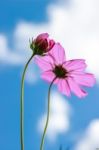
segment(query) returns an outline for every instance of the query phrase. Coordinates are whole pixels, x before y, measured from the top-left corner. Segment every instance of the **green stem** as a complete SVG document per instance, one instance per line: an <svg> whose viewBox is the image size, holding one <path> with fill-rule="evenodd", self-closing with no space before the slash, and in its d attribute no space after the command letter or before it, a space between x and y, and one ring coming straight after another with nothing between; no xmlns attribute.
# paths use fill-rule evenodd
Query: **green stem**
<svg viewBox="0 0 99 150"><path fill-rule="evenodd" d="M20 101L21 99L20 113L20 132L21 146L21 150L24 150L24 81L27 68L30 62L34 56L34 52L26 64L23 72L21 84L21 97Z"/></svg>
<svg viewBox="0 0 99 150"><path fill-rule="evenodd" d="M56 78L56 76L52 81L49 87L48 94L48 107L47 114L47 118L44 130L41 141L40 150L43 150L44 148L43 149L44 145L44 141L47 129L49 121L50 113L50 96L51 88Z"/></svg>

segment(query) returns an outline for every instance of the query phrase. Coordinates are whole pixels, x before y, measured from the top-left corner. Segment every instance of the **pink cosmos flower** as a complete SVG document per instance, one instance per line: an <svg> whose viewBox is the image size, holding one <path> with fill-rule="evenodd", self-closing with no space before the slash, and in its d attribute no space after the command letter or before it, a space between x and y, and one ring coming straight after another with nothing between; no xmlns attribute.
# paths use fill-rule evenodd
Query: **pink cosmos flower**
<svg viewBox="0 0 99 150"><path fill-rule="evenodd" d="M47 33L43 33L39 35L33 40L32 41L31 45L30 43L30 48L33 50L36 55L42 55L50 51L53 47L55 43L54 40L50 39L49 38L49 34Z"/></svg>
<svg viewBox="0 0 99 150"><path fill-rule="evenodd" d="M65 52L62 46L58 43L56 44L55 44L51 51L50 50L49 55L45 56L46 57L40 58L40 57L36 59L36 62L38 65L43 71L42 76L41 76L43 79L49 81L47 82L52 82L52 81L55 77L57 79L54 82L56 84L57 84L59 91L68 96L70 96L72 91L75 95L76 95L81 98L81 97L85 97L87 94L87 92L82 89L82 86L91 87L94 85L95 81L94 75L89 73L85 73L85 71L86 65L85 60L81 59L76 59L67 61L65 57Z"/></svg>

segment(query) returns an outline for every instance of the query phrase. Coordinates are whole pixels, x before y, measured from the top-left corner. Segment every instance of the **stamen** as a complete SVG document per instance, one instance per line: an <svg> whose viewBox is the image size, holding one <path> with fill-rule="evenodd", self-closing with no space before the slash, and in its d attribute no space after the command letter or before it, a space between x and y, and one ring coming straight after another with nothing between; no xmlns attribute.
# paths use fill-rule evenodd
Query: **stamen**
<svg viewBox="0 0 99 150"><path fill-rule="evenodd" d="M57 77L61 78L65 78L66 77L68 72L67 71L66 69L61 66L63 65L58 65L60 66L55 66L54 70L53 71Z"/></svg>

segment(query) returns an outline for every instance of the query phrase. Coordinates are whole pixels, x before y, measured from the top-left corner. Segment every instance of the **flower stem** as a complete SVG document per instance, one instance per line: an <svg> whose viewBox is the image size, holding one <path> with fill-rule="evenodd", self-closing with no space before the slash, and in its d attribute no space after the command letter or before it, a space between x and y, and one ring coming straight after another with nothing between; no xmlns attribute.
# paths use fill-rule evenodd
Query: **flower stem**
<svg viewBox="0 0 99 150"><path fill-rule="evenodd" d="M48 94L48 107L47 114L47 118L44 130L41 141L40 150L43 150L44 148L43 149L44 145L44 141L47 129L49 121L50 113L50 96L51 88L56 78L56 76L52 81L49 87Z"/></svg>
<svg viewBox="0 0 99 150"><path fill-rule="evenodd" d="M34 56L34 52L26 64L23 72L21 84L21 97L20 101L21 99L20 112L20 134L21 146L21 150L24 150L24 81L27 68L30 62Z"/></svg>

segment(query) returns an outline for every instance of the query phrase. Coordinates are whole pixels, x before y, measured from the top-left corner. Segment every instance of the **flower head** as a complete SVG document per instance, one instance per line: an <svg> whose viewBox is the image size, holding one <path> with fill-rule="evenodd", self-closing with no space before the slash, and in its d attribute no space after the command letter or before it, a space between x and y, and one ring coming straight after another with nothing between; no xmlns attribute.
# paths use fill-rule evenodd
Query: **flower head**
<svg viewBox="0 0 99 150"><path fill-rule="evenodd" d="M56 84L57 84L59 91L68 96L70 96L72 91L75 95L76 95L81 98L81 97L85 97L87 94L87 92L82 89L82 86L90 87L94 85L95 81L94 75L89 73L85 73L86 64L84 59L76 59L67 61L65 57L65 52L62 46L58 43L57 42L49 53L49 55L45 56L42 58L36 58L36 62L41 69L43 70L42 77L44 79L48 81L48 82L52 82L52 81L55 77L57 79L54 82Z"/></svg>
<svg viewBox="0 0 99 150"><path fill-rule="evenodd" d="M35 38L37 39L32 40L31 44L30 42L30 47L34 52L36 55L43 55L48 52L52 49L55 43L54 40L49 39L49 37L48 33L43 33L39 35Z"/></svg>

